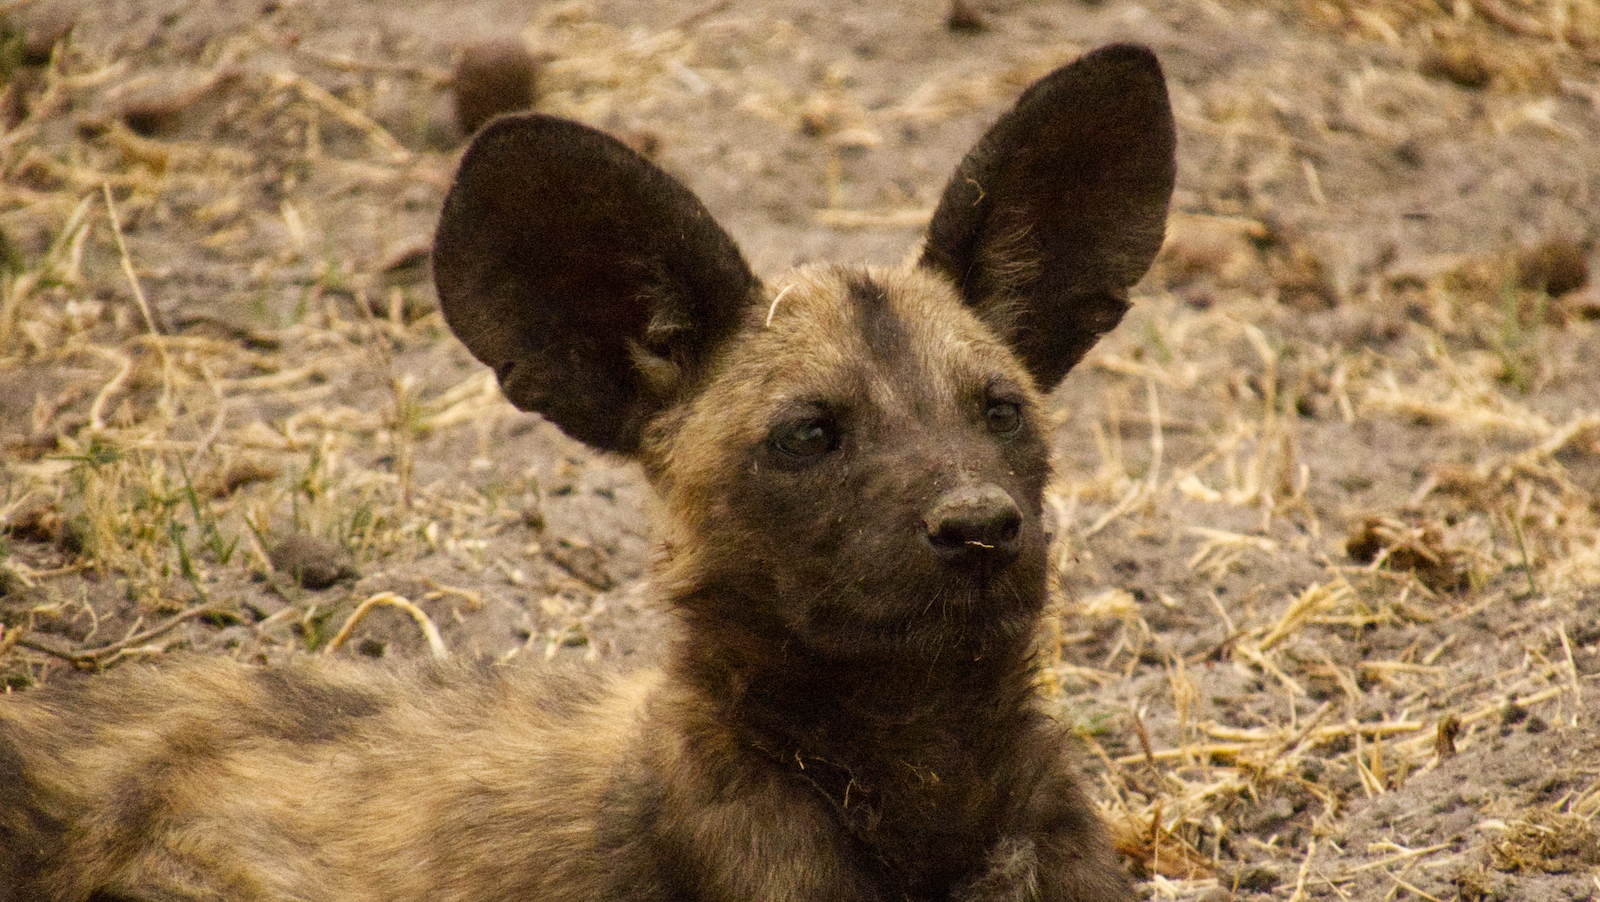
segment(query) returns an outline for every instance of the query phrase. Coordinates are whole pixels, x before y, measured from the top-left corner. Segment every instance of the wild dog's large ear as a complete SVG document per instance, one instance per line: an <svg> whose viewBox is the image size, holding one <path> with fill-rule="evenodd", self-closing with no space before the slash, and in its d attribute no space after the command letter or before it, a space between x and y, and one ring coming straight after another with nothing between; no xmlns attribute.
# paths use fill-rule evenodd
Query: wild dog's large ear
<svg viewBox="0 0 1600 902"><path fill-rule="evenodd" d="M1103 333L1117 324L1128 306L1128 289L1141 277L1161 246L1175 174L1175 134L1163 76L1155 56L1142 46L1114 45L1095 50L1035 83L978 143L958 167L934 215L920 264L950 277L979 315L1010 341L1042 389L1052 389Z"/></svg>
<svg viewBox="0 0 1600 902"><path fill-rule="evenodd" d="M635 452L643 426L664 401L640 369L643 360L654 356L691 375L738 324L741 309L760 287L734 243L686 187L608 135L575 123L540 115L501 118L480 132L463 158L436 232L433 263L435 284L446 321L474 355L494 369L506 396L521 409L539 412L574 437L603 450Z"/></svg>

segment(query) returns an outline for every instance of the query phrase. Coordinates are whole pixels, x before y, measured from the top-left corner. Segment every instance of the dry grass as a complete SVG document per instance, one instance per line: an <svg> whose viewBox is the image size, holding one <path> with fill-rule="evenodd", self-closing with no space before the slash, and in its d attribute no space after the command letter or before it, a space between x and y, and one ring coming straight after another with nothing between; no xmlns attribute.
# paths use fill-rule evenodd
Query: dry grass
<svg viewBox="0 0 1600 902"><path fill-rule="evenodd" d="M1594 673L1579 674L1568 634L1576 622L1591 622L1600 578L1600 484L1592 479L1600 422L1592 401L1556 421L1535 411L1539 400L1507 378L1501 358L1470 334L1423 333L1421 359L1392 359L1357 350L1299 347L1256 326L1276 312L1234 303L1205 312L1157 310L1168 358L1153 362L1142 345L1114 347L1095 362L1132 383L1123 410L1146 408L1147 448L1133 448L1110 438L1129 431L1115 422L1100 428L1102 467L1085 477L1060 479L1055 490L1064 510L1095 501L1102 513L1092 521L1076 515L1070 542L1088 544L1124 519L1135 537L1167 515L1254 522L1245 533L1187 525L1188 567L1201 587L1222 582L1232 570L1274 586L1273 561L1313 556L1317 572L1303 588L1241 607L1211 597L1225 636L1213 650L1175 651L1169 628L1151 624L1126 590L1064 600L1055 638L1067 658L1097 632L1115 634L1098 666L1060 667L1057 682L1075 693L1134 683L1132 707L1086 722L1088 736L1130 731L1138 738L1130 752L1100 751L1109 808L1125 852L1148 865L1156 898L1196 898L1213 887L1270 889L1287 898L1308 898L1307 881L1338 889L1366 870L1383 869L1405 895L1435 899L1403 877L1412 868L1476 873L1571 869L1531 851L1524 867L1515 856L1529 841L1590 848L1600 767L1548 816L1557 827L1506 828L1508 838L1489 842L1486 864L1464 863L1459 842L1393 850L1357 864L1316 867L1317 846L1340 841L1350 807L1391 792L1528 717L1578 730L1593 729ZM1318 433L1299 412L1308 381L1284 378L1291 355L1327 377L1311 382L1334 421L1441 425L1468 448L1495 448L1465 464L1436 464L1390 505L1344 520L1307 490L1330 481L1318 468L1338 461L1306 449ZM1249 726L1201 716L1195 669L1219 667L1255 682L1276 715ZM1175 423L1193 439L1187 455L1174 454L1162 412L1175 398L1206 425ZM1379 630L1411 638L1401 648L1368 650L1355 659L1332 657ZM1578 377L1583 364L1539 356L1543 380ZM1248 348L1255 365L1233 370L1217 348ZM1258 812L1284 805L1280 828L1261 835ZM1238 864L1252 858L1291 864L1262 876ZM1518 325L1534 343L1551 340L1544 327ZM1241 711L1212 704L1211 711L1233 720ZM1456 308L1462 322L1486 312ZM1398 454L1404 447L1373 447L1373 454ZM1562 462L1588 462L1582 477ZM1441 302L1467 306L1473 299L1451 296Z"/></svg>
<svg viewBox="0 0 1600 902"><path fill-rule="evenodd" d="M1348 848L1354 811L1538 721L1549 731L1592 729L1598 685L1579 660L1600 637L1600 414L1591 358L1597 324L1516 278L1514 249L1498 248L1432 271L1375 280L1361 293L1322 275L1261 213L1188 191L1169 252L1130 323L1085 366L1098 396L1071 399L1081 447L1050 493L1064 525L1048 679L1084 735L1119 844L1161 899L1214 898L1218 887L1294 899L1345 897L1379 876L1388 898L1439 898L1439 874L1459 899L1490 898L1507 875L1593 867L1600 768L1577 774L1542 807L1486 813L1482 841ZM366 73L357 86L333 92L302 72L236 69L255 49L246 35L206 55L198 84L221 84L254 140L218 143L136 134L124 118L78 119L65 146L58 123L70 111L105 102L129 63L77 46L43 66L26 116L0 138L0 230L38 249L6 263L0 306L0 391L31 396L0 467L0 669L13 687L48 679L62 663L91 669L188 646L240 656L345 648L380 609L400 610L434 654L447 654L446 608L469 615L505 585L537 595L502 537L533 516L517 499L542 487L522 476L488 491L468 475L489 465L511 416L491 381L450 344L401 243L353 251L322 204L331 180L379 211L407 184L441 192L451 160L364 109L394 85L435 86L445 66L386 69L323 56L320 65ZM1025 47L997 71L956 65L885 106L864 103L852 74L798 27L707 7L662 30L626 32L597 21L582 2L542 5L523 38L548 56L541 107L590 121L669 122L713 93L734 112L817 138L827 159L817 229L902 229L927 213L916 197L885 203L850 192L849 161L904 128L988 110L1075 49ZM1380 40L1413 55L1426 78L1486 89L1492 105L1524 108L1591 69L1600 53L1600 4L1575 0L1358 3L1278 0L1258 5L1327 26L1326 41ZM362 565L440 555L461 566L416 595L374 587L320 594L298 587L271 559L286 534L330 539ZM1261 199L1291 173L1296 202L1314 203L1325 193L1269 110L1180 102L1184 129L1249 157ZM254 309L245 317L163 306L148 286L183 264L143 254L195 252L250 277L216 309ZM548 651L584 640L582 616L545 588L546 631L527 638ZM1331 298L1348 333L1391 339L1330 341L1301 322ZM268 206L252 178L264 168L305 175ZM1371 460L1350 461L1332 435L1372 435ZM181 218L199 239L138 240ZM1212 278L1214 303L1197 304L1180 289L1194 278ZM607 582L602 573L580 595L586 605ZM814 84L784 74L821 66Z"/></svg>

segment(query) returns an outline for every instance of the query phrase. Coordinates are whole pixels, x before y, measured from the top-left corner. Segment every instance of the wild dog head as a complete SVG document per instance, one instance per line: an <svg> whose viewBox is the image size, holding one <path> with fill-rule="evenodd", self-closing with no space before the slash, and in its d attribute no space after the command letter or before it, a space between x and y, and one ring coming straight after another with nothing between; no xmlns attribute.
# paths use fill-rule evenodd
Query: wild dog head
<svg viewBox="0 0 1600 902"><path fill-rule="evenodd" d="M1041 513L1049 456L1043 398L1128 308L1127 294L1160 247L1174 175L1174 131L1163 79L1153 55L1139 47L1111 46L1090 54L1035 83L963 159L935 211L920 258L912 267L809 266L763 283L689 189L612 138L581 125L541 115L502 118L482 131L464 158L438 229L434 266L444 316L469 349L495 370L507 398L594 447L638 458L666 499L668 594L689 615L830 654L885 654L932 644L982 647L1030 628L1042 604L1047 536Z"/></svg>

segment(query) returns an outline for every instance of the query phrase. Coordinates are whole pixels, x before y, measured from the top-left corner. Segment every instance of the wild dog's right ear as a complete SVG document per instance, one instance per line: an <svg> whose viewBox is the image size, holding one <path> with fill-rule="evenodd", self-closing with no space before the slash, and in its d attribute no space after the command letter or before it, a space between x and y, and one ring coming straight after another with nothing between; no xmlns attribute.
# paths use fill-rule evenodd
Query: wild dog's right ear
<svg viewBox="0 0 1600 902"><path fill-rule="evenodd" d="M1095 51L1041 79L990 129L958 167L934 215L920 264L950 277L969 304L1012 345L1044 391L1053 388L1104 332L1115 326L1128 307L1127 291L1144 273L1160 247L1175 176L1175 135L1163 74L1153 54L1142 46L1112 45Z"/></svg>
<svg viewBox="0 0 1600 902"><path fill-rule="evenodd" d="M540 115L499 118L478 134L462 161L435 236L433 270L442 310L451 328L476 357L493 368L508 399L522 409L541 413L575 438L602 449L627 453L636 451L643 426L664 402L641 372L642 358L658 358L691 377L738 324L741 308L761 289L736 246L686 187L608 135L572 122Z"/></svg>

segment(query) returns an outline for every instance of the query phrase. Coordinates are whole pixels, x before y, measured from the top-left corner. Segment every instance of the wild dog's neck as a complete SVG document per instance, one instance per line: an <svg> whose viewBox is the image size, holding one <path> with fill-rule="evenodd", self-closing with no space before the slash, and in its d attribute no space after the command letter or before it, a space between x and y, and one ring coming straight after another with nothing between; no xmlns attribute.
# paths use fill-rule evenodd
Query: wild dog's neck
<svg viewBox="0 0 1600 902"><path fill-rule="evenodd" d="M687 632L675 650L674 673L722 712L719 718L749 733L754 741L824 753L841 753L827 747L838 743L859 744L862 736L878 736L890 743L909 741L929 730L943 734L945 725L966 723L975 727L1026 716L1035 680L1031 651L1036 616L1017 616L1009 626L985 629L981 640L914 643L870 642L848 650L819 650L777 622L756 622L750 616L722 617L705 613L705 607L688 604Z"/></svg>
<svg viewBox="0 0 1600 902"><path fill-rule="evenodd" d="M1043 741L1043 716L1035 709L1030 629L988 639L982 654L874 648L855 655L820 654L780 630L762 631L743 618L734 624L705 622L690 614L688 630L677 647L673 673L706 734L760 753L771 768L814 790L884 870L893 885L909 888L907 898L940 898L991 849L998 829L1031 795L1055 746Z"/></svg>

